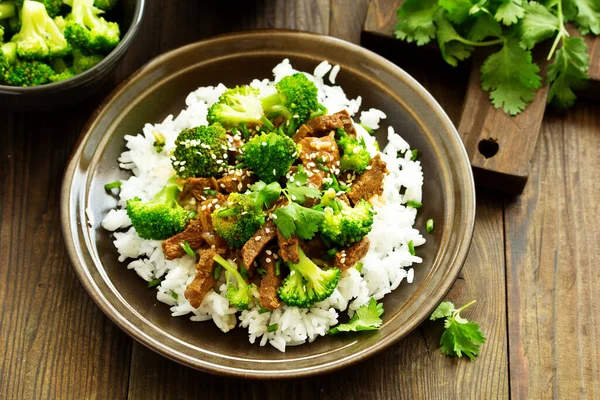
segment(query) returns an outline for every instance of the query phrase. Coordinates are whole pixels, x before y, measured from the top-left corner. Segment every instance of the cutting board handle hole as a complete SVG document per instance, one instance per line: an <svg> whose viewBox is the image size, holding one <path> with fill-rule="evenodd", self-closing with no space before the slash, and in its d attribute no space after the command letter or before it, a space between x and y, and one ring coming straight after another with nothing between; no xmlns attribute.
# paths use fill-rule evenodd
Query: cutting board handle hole
<svg viewBox="0 0 600 400"><path fill-rule="evenodd" d="M486 158L492 158L498 153L499 149L499 145L497 139L491 138L486 139L482 139L478 144L478 149L480 153Z"/></svg>

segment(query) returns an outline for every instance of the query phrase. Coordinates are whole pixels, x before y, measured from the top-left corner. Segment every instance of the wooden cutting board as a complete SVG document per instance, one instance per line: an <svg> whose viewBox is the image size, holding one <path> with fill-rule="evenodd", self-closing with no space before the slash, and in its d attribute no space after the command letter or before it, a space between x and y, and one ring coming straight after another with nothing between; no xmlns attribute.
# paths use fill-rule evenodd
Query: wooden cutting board
<svg viewBox="0 0 600 400"><path fill-rule="evenodd" d="M458 130L462 138L469 156L477 185L510 194L519 194L523 191L530 171L530 167L547 102L548 90L547 85L538 91L535 100L521 113L516 116L509 116L501 110L494 108L489 100L489 94L481 89L480 78L480 67L486 55L478 53L473 60L462 112L458 125ZM363 43L367 45L376 41L385 41L385 46L396 48L399 52L416 45L407 43L394 38L393 32L396 21L396 11L404 0L372 0L366 18L363 34ZM600 39L596 37L585 37L590 51L590 66L589 73L591 80L588 89L577 95L598 98L600 94ZM436 45L425 45L420 50L429 57L441 57ZM540 65L544 64L547 51L541 51L537 55L534 51L534 57ZM542 45L536 50L544 50Z"/></svg>

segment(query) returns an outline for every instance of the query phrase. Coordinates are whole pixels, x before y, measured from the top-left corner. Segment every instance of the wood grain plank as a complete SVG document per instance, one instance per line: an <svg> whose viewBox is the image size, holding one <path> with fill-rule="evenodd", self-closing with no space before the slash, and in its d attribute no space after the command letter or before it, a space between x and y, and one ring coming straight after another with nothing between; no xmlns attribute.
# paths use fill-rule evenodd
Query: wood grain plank
<svg viewBox="0 0 600 400"><path fill-rule="evenodd" d="M598 134L600 108L595 104L581 102L565 115L549 114L545 120L529 183L524 193L506 206L507 275L511 372L511 390L513 398L600 398L600 352L597 347L600 342L600 307L595 299L600 290L600 271L597 267L600 262L600 230L597 223L600 218L600 171L597 167L600 154L600 138Z"/></svg>
<svg viewBox="0 0 600 400"><path fill-rule="evenodd" d="M326 377L323 383L323 398L328 399L362 398L371 399L425 399L508 398L508 352L506 332L506 314L504 268L504 253L502 219L502 201L487 193L478 192L479 203L476 220L474 240L468 258L459 278L446 298L459 306L475 299L479 300L464 316L479 323L488 338L477 360L473 362L463 359L450 358L441 354L438 343L443 331L443 323L427 321L399 343L377 356L358 365Z"/></svg>
<svg viewBox="0 0 600 400"><path fill-rule="evenodd" d="M3 144L0 149L0 278L3 283L0 288L0 397L5 399L68 398L80 398L91 399L105 396L115 399L125 399L127 389L131 340L107 319L88 297L69 264L60 229L59 194L64 169L70 148L92 108L89 103L86 107L76 107L71 115L36 114L36 119L25 113L5 113L0 124L0 129L3 133Z"/></svg>
<svg viewBox="0 0 600 400"><path fill-rule="evenodd" d="M331 0L331 9L330 28L329 35L357 44L359 43L370 1L368 0Z"/></svg>

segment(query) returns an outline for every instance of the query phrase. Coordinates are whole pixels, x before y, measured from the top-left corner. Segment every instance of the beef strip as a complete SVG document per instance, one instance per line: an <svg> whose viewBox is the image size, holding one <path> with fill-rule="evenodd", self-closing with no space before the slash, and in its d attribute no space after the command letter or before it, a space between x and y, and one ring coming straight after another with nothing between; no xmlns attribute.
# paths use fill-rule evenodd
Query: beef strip
<svg viewBox="0 0 600 400"><path fill-rule="evenodd" d="M313 239L306 241L301 241L300 245L302 249L309 258L321 259L325 256L328 249L324 242L316 235Z"/></svg>
<svg viewBox="0 0 600 400"><path fill-rule="evenodd" d="M241 250L242 264L249 270L254 268L254 262L256 258L267 245L272 240L277 236L277 228L275 224L272 220L270 220L262 226L244 245Z"/></svg>
<svg viewBox="0 0 600 400"><path fill-rule="evenodd" d="M350 191L346 194L353 204L357 204L362 199L368 200L376 195L380 196L383 192L383 180L388 171L385 163L379 154L371 160L367 170L362 175L361 174L351 186Z"/></svg>
<svg viewBox="0 0 600 400"><path fill-rule="evenodd" d="M363 258L367 253L369 249L370 243L369 239L365 237L360 241L353 244L337 253L336 253L335 257L334 266L342 270L346 270L347 269L355 266L357 262Z"/></svg>
<svg viewBox="0 0 600 400"><path fill-rule="evenodd" d="M323 137L306 137L299 142L301 148L299 157L303 164L305 170L309 177L309 182L316 188L321 189L323 179L327 174L318 167L321 166L328 171L333 171L339 168L339 164L340 156L338 147L333 134Z"/></svg>
<svg viewBox="0 0 600 400"><path fill-rule="evenodd" d="M261 279L259 290L259 302L262 307L269 310L273 310L279 308L281 304L277 291L281 285L282 279L281 275L277 276L274 257L267 255L261 257L260 263L267 273Z"/></svg>
<svg viewBox="0 0 600 400"><path fill-rule="evenodd" d="M182 257L186 254L185 250L180 246L185 240L194 251L200 247L204 240L202 236L203 230L201 218L197 218L192 220L186 229L182 232L162 242L162 248L166 259L171 260Z"/></svg>
<svg viewBox="0 0 600 400"><path fill-rule="evenodd" d="M256 182L256 175L252 174L248 169L237 169L233 172L218 179L217 182L219 190L229 193L240 192L245 192L250 186Z"/></svg>
<svg viewBox="0 0 600 400"><path fill-rule="evenodd" d="M343 110L337 113L333 114L339 118L343 125L344 130L348 136L352 137L356 137L357 133L351 118L347 110Z"/></svg>
<svg viewBox="0 0 600 400"><path fill-rule="evenodd" d="M299 252L299 238L293 234L288 240L277 229L277 236L279 248L279 252L278 253L284 262L298 263L300 259Z"/></svg>
<svg viewBox="0 0 600 400"><path fill-rule="evenodd" d="M208 178L189 178L186 180L182 191L179 195L179 201L185 201L192 197L196 199L196 201L201 202L213 197L215 196L205 193L205 190L217 190L217 180L213 177Z"/></svg>
<svg viewBox="0 0 600 400"><path fill-rule="evenodd" d="M187 286L184 293L185 297L190 303L192 307L197 308L201 305L204 298L208 291L213 288L217 281L214 277L214 263L213 258L218 252L214 249L208 249L201 252L200 259L196 267L196 274L193 281Z"/></svg>
<svg viewBox="0 0 600 400"><path fill-rule="evenodd" d="M201 223L203 231L201 235L208 245L216 249L220 254L224 253L227 247L226 243L215 231L213 227L211 215L212 211L216 205L222 205L226 200L226 196L218 193L215 204L214 199L203 202L199 208L197 218Z"/></svg>
<svg viewBox="0 0 600 400"><path fill-rule="evenodd" d="M300 127L293 136L293 140L297 143L299 142L308 136L320 136L325 135L332 131L343 127L344 125L338 114L334 114L332 115L328 115L316 117Z"/></svg>

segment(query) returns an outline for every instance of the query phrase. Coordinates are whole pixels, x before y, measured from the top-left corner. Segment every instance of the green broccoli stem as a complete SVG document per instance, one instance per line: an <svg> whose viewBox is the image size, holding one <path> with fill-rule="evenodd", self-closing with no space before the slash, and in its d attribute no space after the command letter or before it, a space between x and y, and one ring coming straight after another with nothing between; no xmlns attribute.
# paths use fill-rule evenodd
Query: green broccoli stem
<svg viewBox="0 0 600 400"><path fill-rule="evenodd" d="M10 1L6 1L4 2L0 2L0 20L3 19L7 19L12 17L16 15L16 10L14 2Z"/></svg>
<svg viewBox="0 0 600 400"><path fill-rule="evenodd" d="M309 276L313 276L317 275L320 269L315 263L310 260L299 246L298 248L299 258L299 262L295 264L296 263L288 263L290 270L294 270L298 273L305 277Z"/></svg>
<svg viewBox="0 0 600 400"><path fill-rule="evenodd" d="M220 265L229 273L234 277L238 284L238 287L243 287L246 283L246 282L238 270L220 255L219 256L218 254L213 257L213 261L217 262Z"/></svg>
<svg viewBox="0 0 600 400"><path fill-rule="evenodd" d="M1 49L4 56L7 62L11 65L15 63L17 58L16 51L16 44L13 42L9 42L4 44L3 44Z"/></svg>
<svg viewBox="0 0 600 400"><path fill-rule="evenodd" d="M171 206L179 205L177 202L177 197L180 191L178 187L174 182L172 177L167 183L164 188L159 191L149 203L164 203Z"/></svg>
<svg viewBox="0 0 600 400"><path fill-rule="evenodd" d="M275 108L280 107L282 103L281 100L279 93L274 93L274 94L264 97L261 100L262 105L264 110L271 110Z"/></svg>

